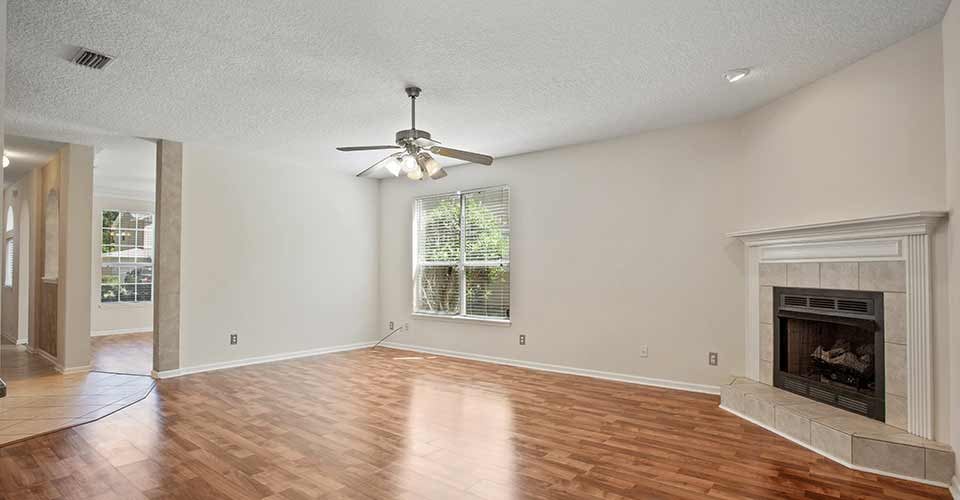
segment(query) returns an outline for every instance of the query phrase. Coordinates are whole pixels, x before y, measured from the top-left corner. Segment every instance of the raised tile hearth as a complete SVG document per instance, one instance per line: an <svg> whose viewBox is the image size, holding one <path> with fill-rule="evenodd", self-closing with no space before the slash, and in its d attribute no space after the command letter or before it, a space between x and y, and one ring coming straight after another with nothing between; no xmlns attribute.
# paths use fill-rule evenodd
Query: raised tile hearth
<svg viewBox="0 0 960 500"><path fill-rule="evenodd" d="M949 483L953 474L955 455L949 446L905 432L901 429L761 383L745 378L739 378L721 389L721 407L849 467L944 485Z"/></svg>

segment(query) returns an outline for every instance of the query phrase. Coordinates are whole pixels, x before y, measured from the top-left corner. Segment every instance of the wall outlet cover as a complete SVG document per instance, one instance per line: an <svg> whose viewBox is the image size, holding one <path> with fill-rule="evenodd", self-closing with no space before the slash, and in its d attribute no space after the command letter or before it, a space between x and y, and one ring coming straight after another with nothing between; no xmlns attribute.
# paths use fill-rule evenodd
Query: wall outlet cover
<svg viewBox="0 0 960 500"><path fill-rule="evenodd" d="M641 345L639 348L639 356L644 358L648 357L649 354L647 345Z"/></svg>

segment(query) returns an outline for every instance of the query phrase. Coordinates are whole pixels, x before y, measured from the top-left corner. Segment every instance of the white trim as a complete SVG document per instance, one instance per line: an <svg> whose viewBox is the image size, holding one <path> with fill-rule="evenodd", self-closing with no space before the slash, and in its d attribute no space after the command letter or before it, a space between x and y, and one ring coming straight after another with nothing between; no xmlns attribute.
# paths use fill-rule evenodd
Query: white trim
<svg viewBox="0 0 960 500"><path fill-rule="evenodd" d="M945 211L924 211L911 213L801 225L732 232L726 236L741 239L749 246L772 245L800 240L808 242L813 241L831 241L841 239L848 239L851 233L857 234L859 239L892 237L916 234L929 234L937 223L949 213Z"/></svg>
<svg viewBox="0 0 960 500"><path fill-rule="evenodd" d="M729 408L721 404L720 408L738 417L748 421L762 428L818 454L848 468L859 471L925 484L938 487L951 488L949 484L936 481L897 474L862 466L855 465L845 460L827 453L777 430L761 422L747 416L735 410Z"/></svg>
<svg viewBox="0 0 960 500"><path fill-rule="evenodd" d="M432 314L415 312L410 315L416 319L424 319L472 323L485 324L508 327L512 325L512 321L508 319L485 318L459 315L446 315Z"/></svg>
<svg viewBox="0 0 960 500"><path fill-rule="evenodd" d="M6 333L2 333L1 336L9 342L16 345L25 345L29 342L27 338L21 339L16 336L11 336Z"/></svg>
<svg viewBox="0 0 960 500"><path fill-rule="evenodd" d="M154 378L167 379L197 373L258 364L299 358L360 349L373 346L374 342L365 342L326 347L307 350L282 353L207 364L162 371L158 372L152 370L151 374Z"/></svg>
<svg viewBox="0 0 960 500"><path fill-rule="evenodd" d="M143 327L139 328L131 328L107 330L95 331L91 331L91 337L95 337L104 336L128 334L137 333L152 333L153 329L153 325Z"/></svg>
<svg viewBox="0 0 960 500"><path fill-rule="evenodd" d="M43 359L51 363L56 371L61 374L65 375L88 372L92 369L90 365L71 367L65 367L60 363L58 359L54 357L42 349L36 349L32 352Z"/></svg>
<svg viewBox="0 0 960 500"><path fill-rule="evenodd" d="M45 283L50 284L57 284L58 282L58 277L55 277L45 276L40 279Z"/></svg>
<svg viewBox="0 0 960 500"><path fill-rule="evenodd" d="M399 343L386 342L380 345L387 347L452 357L550 372L568 374L635 384L717 395L721 394L719 386L692 383L663 379L651 378L634 375L578 368L506 358L495 357Z"/></svg>
<svg viewBox="0 0 960 500"><path fill-rule="evenodd" d="M955 474L952 479L950 487L950 491L954 500L960 500L960 476Z"/></svg>
<svg viewBox="0 0 960 500"><path fill-rule="evenodd" d="M63 368L61 367L56 367L58 372L65 375L73 374L78 373L88 372L93 368L89 365L83 365L85 366Z"/></svg>
<svg viewBox="0 0 960 500"><path fill-rule="evenodd" d="M761 247L761 261L768 262L800 262L813 260L822 262L837 261L847 261L854 259L859 261L882 260L899 260L903 258L902 243L900 239L874 239L870 240L799 243L765 246Z"/></svg>

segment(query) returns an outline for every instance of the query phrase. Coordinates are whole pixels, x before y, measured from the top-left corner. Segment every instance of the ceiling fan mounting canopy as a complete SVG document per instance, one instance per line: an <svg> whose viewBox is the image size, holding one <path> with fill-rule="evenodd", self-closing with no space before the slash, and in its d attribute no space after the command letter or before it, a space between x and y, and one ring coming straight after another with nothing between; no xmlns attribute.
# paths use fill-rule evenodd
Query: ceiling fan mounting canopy
<svg viewBox="0 0 960 500"><path fill-rule="evenodd" d="M395 136L396 145L383 145L338 147L337 149L344 152L392 149L401 149L402 151L394 153L383 159L357 174L357 178L379 168L384 168L396 177L402 172L407 174L408 178L415 180L430 178L435 180L447 176L446 172L429 153L476 163L490 165L494 161L491 156L439 146L439 141L434 140L428 131L416 129L416 112L415 103L421 92L420 87L412 86L404 89L411 100L411 128L398 131Z"/></svg>

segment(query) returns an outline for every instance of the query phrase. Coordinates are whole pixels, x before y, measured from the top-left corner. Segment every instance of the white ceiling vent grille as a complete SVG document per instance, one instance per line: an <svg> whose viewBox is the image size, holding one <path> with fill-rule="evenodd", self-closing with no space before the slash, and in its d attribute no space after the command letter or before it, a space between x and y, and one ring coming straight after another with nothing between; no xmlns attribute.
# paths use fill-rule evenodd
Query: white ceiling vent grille
<svg viewBox="0 0 960 500"><path fill-rule="evenodd" d="M71 61L79 65L95 69L102 69L110 63L113 59L113 57L84 48L80 48Z"/></svg>

